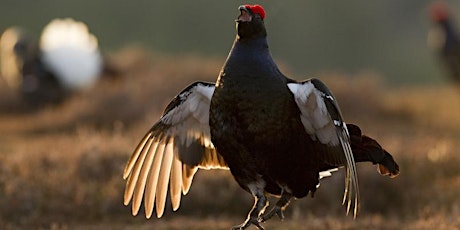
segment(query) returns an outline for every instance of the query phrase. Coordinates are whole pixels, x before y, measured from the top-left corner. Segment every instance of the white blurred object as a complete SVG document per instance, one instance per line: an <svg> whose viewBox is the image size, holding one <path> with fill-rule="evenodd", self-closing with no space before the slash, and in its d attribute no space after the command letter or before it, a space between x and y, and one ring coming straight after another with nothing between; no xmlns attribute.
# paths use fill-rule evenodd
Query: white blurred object
<svg viewBox="0 0 460 230"><path fill-rule="evenodd" d="M43 63L53 72L64 87L71 90L87 88L93 85L99 78L102 68L102 58L98 46L97 38L89 32L87 26L82 22L76 21L67 17L66 19L54 19L45 27L42 33L39 44Z"/></svg>

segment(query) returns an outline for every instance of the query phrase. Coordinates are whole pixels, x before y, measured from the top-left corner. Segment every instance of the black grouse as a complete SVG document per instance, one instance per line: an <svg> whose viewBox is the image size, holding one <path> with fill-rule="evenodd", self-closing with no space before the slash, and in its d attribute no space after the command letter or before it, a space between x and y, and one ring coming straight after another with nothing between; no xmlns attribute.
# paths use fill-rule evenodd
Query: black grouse
<svg viewBox="0 0 460 230"><path fill-rule="evenodd" d="M359 195L355 162L371 162L379 165L379 173L395 177L399 172L399 168L391 155L387 152L374 140L361 134L359 127L344 123L337 103L331 92L320 80L312 79L301 82L297 82L284 76L277 67L270 54L267 42L264 23L265 11L260 5L245 5L238 7L241 13L237 20L237 35L232 48L215 84L203 82L196 82L190 85L171 101L160 120L156 122L139 144L125 167L124 176L127 182L124 198L125 206L132 202L132 215L137 215L144 196L144 201L146 217L150 219L155 205L157 217L162 217L169 183L170 194L173 210L178 210L182 193L186 194L189 190L193 177L198 168L210 169L217 168L230 170L235 179L242 188L254 196L255 203L246 220L232 229L245 229L252 224L262 230L261 223L276 215L283 219L283 212L292 198L301 198L314 193L319 186L319 179L344 166L346 170L344 203L347 203L347 212L353 204L355 216L358 211ZM270 211L266 212L268 195L278 196L279 200Z"/></svg>
<svg viewBox="0 0 460 230"><path fill-rule="evenodd" d="M460 35L455 28L454 22L450 16L446 5L442 2L438 2L430 5L430 16L434 26L430 29L428 37L428 43L431 48L436 52L440 60L446 69L448 76L456 83L460 84Z"/></svg>
<svg viewBox="0 0 460 230"><path fill-rule="evenodd" d="M40 37L40 41L35 41L23 30L16 27L12 27L4 31L0 40L0 48L1 74L4 79L10 88L19 92L23 99L32 107L39 107L42 105L62 102L65 98L73 92L93 86L97 81L103 69L103 60L98 45L97 38L89 32L88 27L82 22L74 20L70 18L64 19L55 19L45 26Z"/></svg>

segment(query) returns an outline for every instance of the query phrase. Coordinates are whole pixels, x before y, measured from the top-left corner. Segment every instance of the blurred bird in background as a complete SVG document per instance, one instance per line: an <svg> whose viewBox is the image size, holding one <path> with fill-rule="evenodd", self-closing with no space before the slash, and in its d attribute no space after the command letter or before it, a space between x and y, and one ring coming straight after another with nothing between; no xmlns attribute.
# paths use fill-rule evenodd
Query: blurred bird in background
<svg viewBox="0 0 460 230"><path fill-rule="evenodd" d="M430 17L433 25L428 34L428 45L436 52L447 71L449 78L459 84L460 84L460 39L452 18L449 13L448 6L442 0L432 4L429 8Z"/></svg>
<svg viewBox="0 0 460 230"><path fill-rule="evenodd" d="M93 87L100 77L105 64L98 46L97 38L89 32L88 27L82 22L69 18L55 19L45 26L38 42L34 40L23 30L16 27L12 27L4 31L0 41L1 75L11 89L19 92L25 102L34 107L38 107L48 104L56 104L61 102L74 92ZM113 73L117 71L108 71Z"/></svg>

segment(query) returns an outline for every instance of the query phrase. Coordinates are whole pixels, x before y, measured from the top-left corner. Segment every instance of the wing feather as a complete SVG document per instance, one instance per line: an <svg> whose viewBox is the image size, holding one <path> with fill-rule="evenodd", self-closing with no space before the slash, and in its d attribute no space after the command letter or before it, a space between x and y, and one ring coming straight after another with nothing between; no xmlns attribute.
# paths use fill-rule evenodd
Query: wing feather
<svg viewBox="0 0 460 230"><path fill-rule="evenodd" d="M181 196L182 182L182 164L178 157L178 153L176 152L175 151L171 169L170 187L171 201L174 212L175 211L179 208Z"/></svg>
<svg viewBox="0 0 460 230"><path fill-rule="evenodd" d="M199 168L210 169L216 168L227 169L227 165L222 157L216 150L211 142L209 122L209 110L211 98L214 91L214 84L201 82L196 82L185 89L168 104L162 117L153 126L136 147L123 172L123 178L127 180L123 203L127 205L132 201L132 213L136 216L141 206L142 198L144 198L145 213L147 218L151 218L154 208L159 219L164 213L166 200L169 187L173 211L180 207L181 193L185 195L189 191L194 175Z"/></svg>
<svg viewBox="0 0 460 230"><path fill-rule="evenodd" d="M150 218L153 212L155 198L156 196L156 190L158 182L158 175L160 174L161 166L160 168L163 157L163 154L165 146L165 142L158 144L158 146L155 152L154 163L153 161L152 169L149 173L145 190L145 196L144 200L145 212L147 218Z"/></svg>
<svg viewBox="0 0 460 230"><path fill-rule="evenodd" d="M160 173L158 177L157 193L156 198L156 209L157 217L159 218L163 215L166 199L167 191L173 157L173 142L169 142L165 147L163 155L163 160L161 164L161 168Z"/></svg>
<svg viewBox="0 0 460 230"><path fill-rule="evenodd" d="M197 169L198 168L188 166L188 165L183 164L182 182L183 184L183 195L185 195L188 193L192 182L193 176L196 173Z"/></svg>
<svg viewBox="0 0 460 230"><path fill-rule="evenodd" d="M137 183L139 176L140 171L145 158L150 148L150 142L151 144L153 141L153 139L146 142L149 143L146 148L142 148L141 154L137 160L138 164L134 165L133 170L129 177L129 178L125 192L125 203L129 202L133 195L135 187Z"/></svg>
<svg viewBox="0 0 460 230"><path fill-rule="evenodd" d="M301 121L305 130L313 140L319 141L324 147L325 151L323 157L324 162L332 166L345 166L346 172L343 204L347 204L347 215L353 204L354 208L354 216L357 216L359 204L359 191L355 160L354 159L350 144L350 137L340 111L339 107L332 94L325 84L315 78L298 83L288 83L288 87L293 94L296 103L299 108Z"/></svg>
<svg viewBox="0 0 460 230"><path fill-rule="evenodd" d="M337 130L342 148L344 150L346 159L346 164L345 189L344 193L343 204L347 203L347 215L351 207L351 203L354 202L354 216L356 217L359 207L359 191L356 166L350 144L349 134L346 127L345 122L343 129Z"/></svg>
<svg viewBox="0 0 460 230"><path fill-rule="evenodd" d="M142 164L142 168L139 176L138 179L139 182L137 183L136 184L134 192L133 199L132 209L138 211L141 205L142 200L144 191L146 185L147 177L150 171L155 154L156 148L157 150L158 143L154 143L149 149L144 164Z"/></svg>
<svg viewBox="0 0 460 230"><path fill-rule="evenodd" d="M123 178L126 179L130 174L132 169L144 147L145 146L150 146L145 143L150 140L148 139L151 137L151 133L147 133L149 134L145 136L136 148L134 152L128 161L128 163L125 168L124 171Z"/></svg>

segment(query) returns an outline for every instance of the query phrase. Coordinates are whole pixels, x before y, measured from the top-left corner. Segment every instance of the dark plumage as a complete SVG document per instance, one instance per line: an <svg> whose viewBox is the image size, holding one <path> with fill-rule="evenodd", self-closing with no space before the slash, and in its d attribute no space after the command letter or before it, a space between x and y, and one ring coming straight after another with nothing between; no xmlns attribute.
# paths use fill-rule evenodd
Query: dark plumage
<svg viewBox="0 0 460 230"><path fill-rule="evenodd" d="M399 167L390 155L374 140L361 134L359 127L344 123L338 105L329 89L320 80L312 79L301 82L297 82L283 75L279 70L272 58L269 51L264 23L265 12L261 6L244 5L239 8L241 14L237 20L237 37L215 85L211 83L197 82L184 89L167 107L162 117L150 130L135 150L124 171L124 178L128 180L124 199L126 206L132 200L133 215L137 214L141 204L142 197L145 196L145 208L147 219L152 215L154 203L158 217L162 216L169 182L173 211L178 209L180 201L180 192L187 194L194 174L198 168L228 168L240 186L254 196L255 203L246 220L232 229L244 229L252 224L262 230L260 223L276 215L283 219L283 212L292 198L301 198L316 191L321 178L329 175L339 167L346 167L344 202L348 205L347 211L353 204L355 216L358 212L359 196L355 162L371 162L379 165L379 171L384 175L396 176L399 172ZM270 211L264 212L268 204L267 195L280 196L279 200Z"/></svg>
<svg viewBox="0 0 460 230"><path fill-rule="evenodd" d="M455 82L460 84L460 38L457 30L452 19L449 14L447 7L445 4L446 3L438 2L431 5L430 10L430 15L433 25L429 33L428 40L430 46L437 54L444 67L446 68L447 73L451 80Z"/></svg>

